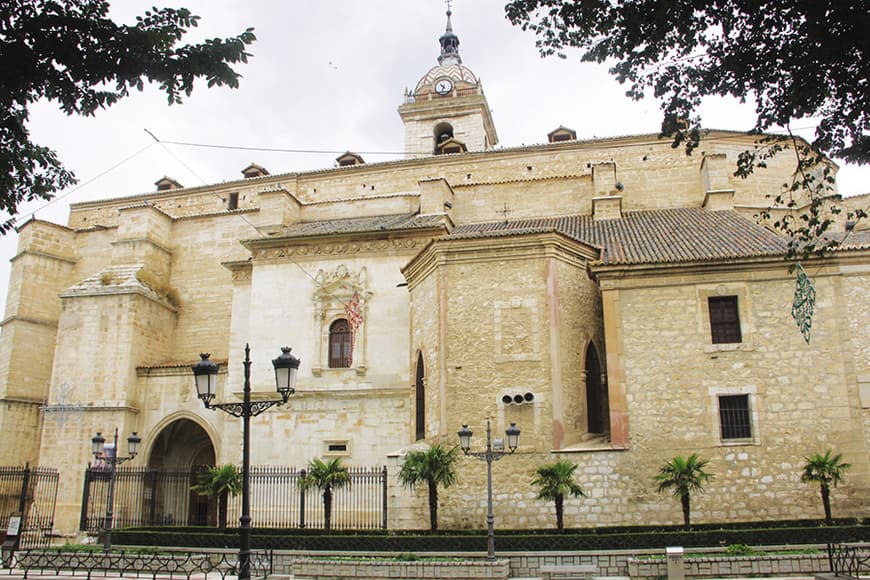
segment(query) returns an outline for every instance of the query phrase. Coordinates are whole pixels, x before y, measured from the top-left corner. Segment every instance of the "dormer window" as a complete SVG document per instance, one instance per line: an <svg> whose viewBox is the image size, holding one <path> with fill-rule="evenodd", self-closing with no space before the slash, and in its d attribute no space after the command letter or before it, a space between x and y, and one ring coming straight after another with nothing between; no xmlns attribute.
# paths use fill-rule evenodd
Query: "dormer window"
<svg viewBox="0 0 870 580"><path fill-rule="evenodd" d="M154 183L158 191L165 191L177 189L181 189L184 187L178 182L170 177L166 176Z"/></svg>
<svg viewBox="0 0 870 580"><path fill-rule="evenodd" d="M340 167L360 165L365 164L364 159L360 155L347 151L336 159L336 164Z"/></svg>
<svg viewBox="0 0 870 580"><path fill-rule="evenodd" d="M548 142L552 143L559 142L576 140L576 131L563 126L562 125L548 134Z"/></svg>
<svg viewBox="0 0 870 580"><path fill-rule="evenodd" d="M241 171L245 179L267 176L271 174L266 168L261 166L254 163L252 163Z"/></svg>

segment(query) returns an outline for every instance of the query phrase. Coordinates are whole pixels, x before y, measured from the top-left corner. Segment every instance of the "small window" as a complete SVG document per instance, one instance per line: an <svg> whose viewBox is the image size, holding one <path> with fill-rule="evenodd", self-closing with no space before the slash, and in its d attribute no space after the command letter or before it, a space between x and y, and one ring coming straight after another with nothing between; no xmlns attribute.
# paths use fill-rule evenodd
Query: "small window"
<svg viewBox="0 0 870 580"><path fill-rule="evenodd" d="M721 440L748 439L752 438L752 433L749 403L749 395L722 395L718 396Z"/></svg>
<svg viewBox="0 0 870 580"><path fill-rule="evenodd" d="M351 365L351 352L352 348L350 327L347 319L339 319L331 324L329 332L329 368L349 368Z"/></svg>
<svg viewBox="0 0 870 580"><path fill-rule="evenodd" d="M323 442L324 449L323 456L350 456L350 445L348 440L329 440Z"/></svg>
<svg viewBox="0 0 870 580"><path fill-rule="evenodd" d="M239 194L238 192L234 192L229 194L227 205L227 210L233 210L238 209Z"/></svg>
<svg viewBox="0 0 870 580"><path fill-rule="evenodd" d="M723 297L709 297L708 300L712 344L740 343L742 340L738 307L738 300L737 296L727 296Z"/></svg>

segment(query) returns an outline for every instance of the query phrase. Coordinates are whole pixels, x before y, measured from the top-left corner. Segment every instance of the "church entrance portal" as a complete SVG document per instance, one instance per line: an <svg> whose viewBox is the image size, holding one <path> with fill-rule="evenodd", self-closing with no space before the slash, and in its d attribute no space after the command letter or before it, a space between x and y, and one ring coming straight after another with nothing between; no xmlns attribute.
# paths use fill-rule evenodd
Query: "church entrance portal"
<svg viewBox="0 0 870 580"><path fill-rule="evenodd" d="M209 436L201 426L189 419L179 419L166 426L158 435L152 447L148 463L149 468L158 470L174 476L161 478L166 489L162 489L157 495L161 504L158 508L167 525L184 524L184 518L188 525L207 525L214 522L216 515L216 502L205 496L200 496L189 489L197 482L197 476L209 467L215 465L215 452L213 444Z"/></svg>

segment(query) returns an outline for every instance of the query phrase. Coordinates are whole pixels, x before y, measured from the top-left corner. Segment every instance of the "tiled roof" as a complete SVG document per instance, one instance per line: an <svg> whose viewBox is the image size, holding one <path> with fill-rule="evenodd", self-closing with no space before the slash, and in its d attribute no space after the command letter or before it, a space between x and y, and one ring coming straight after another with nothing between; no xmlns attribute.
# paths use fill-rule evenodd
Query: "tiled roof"
<svg viewBox="0 0 870 580"><path fill-rule="evenodd" d="M840 249L846 250L849 249L870 249L870 230L858 230L846 233L828 234L827 237L831 238L841 243Z"/></svg>
<svg viewBox="0 0 870 580"><path fill-rule="evenodd" d="M457 226L446 239L512 235L548 231L556 231L576 240L601 249L601 263L605 265L703 261L781 255L786 251L786 243L781 237L731 211L711 211L699 208L678 208L657 210L626 212L621 218L595 221L587 215L495 222Z"/></svg>
<svg viewBox="0 0 870 580"><path fill-rule="evenodd" d="M273 236L283 238L308 237L328 235L413 230L435 228L443 225L444 215L421 215L414 213L406 214L338 219L307 222L300 223L284 229Z"/></svg>

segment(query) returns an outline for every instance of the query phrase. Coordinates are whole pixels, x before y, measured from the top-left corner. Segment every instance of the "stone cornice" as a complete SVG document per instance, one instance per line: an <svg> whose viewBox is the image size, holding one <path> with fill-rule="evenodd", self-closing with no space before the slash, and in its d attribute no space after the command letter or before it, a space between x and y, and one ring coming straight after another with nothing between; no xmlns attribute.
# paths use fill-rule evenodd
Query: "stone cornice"
<svg viewBox="0 0 870 580"><path fill-rule="evenodd" d="M176 313L178 312L178 308L149 288L143 285L126 285L122 286L107 286L92 288L82 288L68 289L58 296L62 299L70 299L84 297L119 296L126 295L137 295L156 303Z"/></svg>
<svg viewBox="0 0 870 580"><path fill-rule="evenodd" d="M38 251L30 250L23 250L11 258L9 262L14 262L23 257L28 255L64 262L73 265L77 263L76 259Z"/></svg>
<svg viewBox="0 0 870 580"><path fill-rule="evenodd" d="M58 320L53 320L31 317L12 315L0 321L0 328L1 328L11 322L15 322L15 321L38 325L57 328L58 324Z"/></svg>
<svg viewBox="0 0 870 580"><path fill-rule="evenodd" d="M139 238L128 238L115 240L110 243L114 246L125 244L131 244L146 243L163 252L171 256L173 254L172 250L161 244L149 236Z"/></svg>
<svg viewBox="0 0 870 580"><path fill-rule="evenodd" d="M281 260L291 258L302 258L326 256L339 256L357 254L407 253L414 250L430 240L432 236L433 229L422 229L406 233L391 233L387 236L368 233L360 235L349 234L345 236L327 235L307 237L253 240L247 240L242 243L251 251L253 261ZM437 233L443 233L443 229L437 228Z"/></svg>
<svg viewBox="0 0 870 580"><path fill-rule="evenodd" d="M159 365L145 366L137 366L136 371L137 377L158 377L181 376L189 378L194 362L178 362L176 363L168 363ZM228 373L227 360L221 360L211 359L218 367L218 373L224 375Z"/></svg>
<svg viewBox="0 0 870 580"><path fill-rule="evenodd" d="M250 282L252 274L253 264L249 259L244 261L238 261L224 262L220 265L231 271L233 282Z"/></svg>
<svg viewBox="0 0 870 580"><path fill-rule="evenodd" d="M732 275L753 281L791 279L795 276L787 270L793 262L785 260L783 256L764 256L735 259L671 263L603 265L594 263L590 264L590 271L599 282L602 289L637 288L672 285L676 283L695 283L715 275ZM870 250L856 249L842 249L829 252L824 258L812 257L801 261L805 269L814 271L811 277L848 275L854 273L860 274L870 271Z"/></svg>
<svg viewBox="0 0 870 580"><path fill-rule="evenodd" d="M599 257L598 249L576 241L556 231L548 231L496 238L491 237L449 238L441 238L432 241L409 263L401 269L411 290L424 280L437 268L448 264L471 263L482 263L509 260L522 260L552 258L569 264L576 267L585 269L588 262Z"/></svg>

